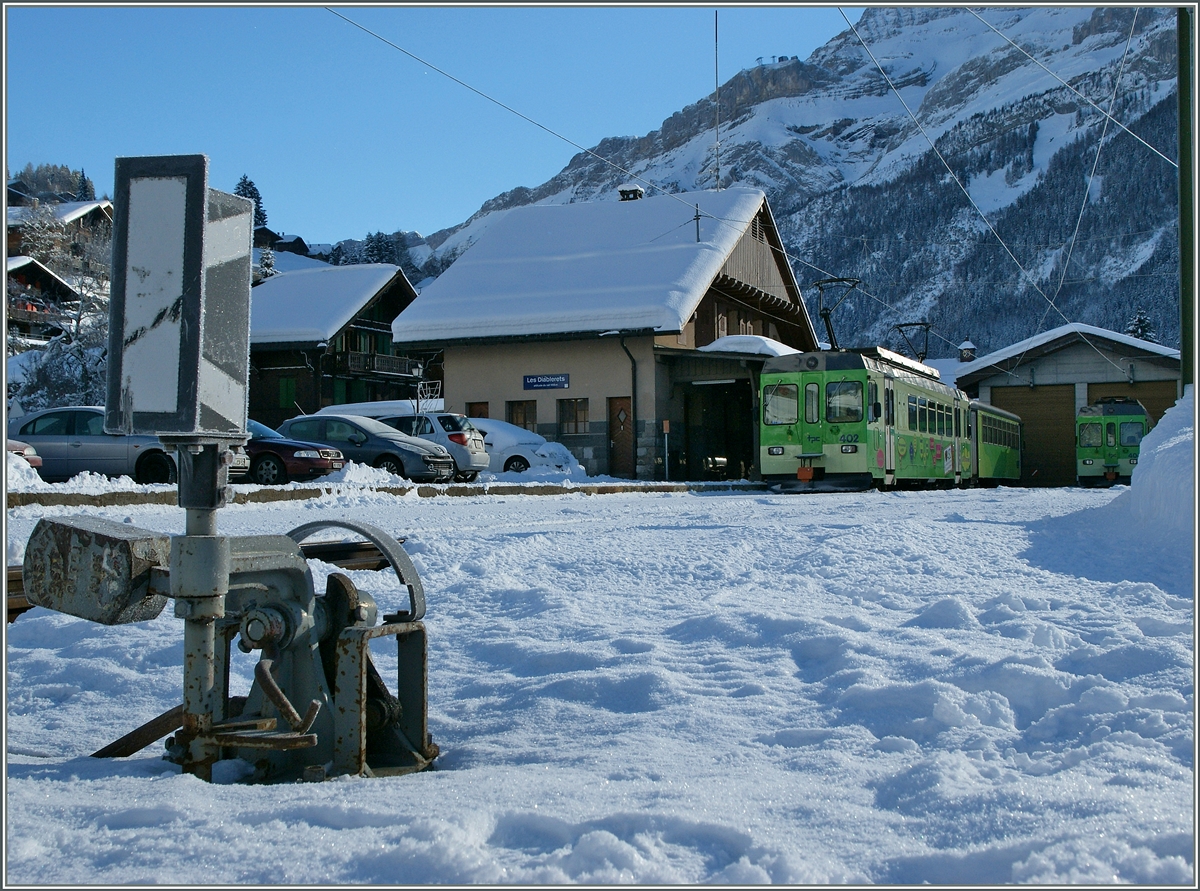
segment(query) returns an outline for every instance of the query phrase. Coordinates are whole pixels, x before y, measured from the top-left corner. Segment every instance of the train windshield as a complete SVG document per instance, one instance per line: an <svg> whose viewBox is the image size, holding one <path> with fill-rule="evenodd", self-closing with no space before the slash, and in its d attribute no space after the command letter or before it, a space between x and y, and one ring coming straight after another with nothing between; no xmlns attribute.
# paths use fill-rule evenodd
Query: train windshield
<svg viewBox="0 0 1200 891"><path fill-rule="evenodd" d="M1079 446L1086 448L1097 448L1101 446L1102 440L1101 425L1098 423L1087 423L1079 425Z"/></svg>
<svg viewBox="0 0 1200 891"><path fill-rule="evenodd" d="M1138 446L1143 436L1143 426L1141 422L1122 422L1120 425L1120 442L1122 446Z"/></svg>
<svg viewBox="0 0 1200 891"><path fill-rule="evenodd" d="M860 422L863 418L863 387L861 382L855 381L829 382L826 386L826 422L835 424Z"/></svg>
<svg viewBox="0 0 1200 891"><path fill-rule="evenodd" d="M777 383L766 387L763 394L763 417L765 425L788 425L795 424L798 419L798 387L794 384Z"/></svg>

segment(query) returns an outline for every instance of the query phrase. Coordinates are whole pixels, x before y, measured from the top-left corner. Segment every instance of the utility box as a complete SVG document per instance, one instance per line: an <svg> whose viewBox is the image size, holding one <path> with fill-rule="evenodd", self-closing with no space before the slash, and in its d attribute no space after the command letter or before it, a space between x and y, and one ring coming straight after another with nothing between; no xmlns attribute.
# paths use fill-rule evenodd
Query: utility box
<svg viewBox="0 0 1200 891"><path fill-rule="evenodd" d="M118 158L115 165L113 253L105 432L245 440L248 392L251 253L254 205L251 200L208 188L208 158L202 155Z"/></svg>

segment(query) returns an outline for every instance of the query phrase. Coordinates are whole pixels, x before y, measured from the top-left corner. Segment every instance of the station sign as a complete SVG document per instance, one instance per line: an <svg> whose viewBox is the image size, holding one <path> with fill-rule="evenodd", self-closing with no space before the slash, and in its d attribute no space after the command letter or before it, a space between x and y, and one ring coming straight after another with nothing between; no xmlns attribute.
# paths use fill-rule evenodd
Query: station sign
<svg viewBox="0 0 1200 891"><path fill-rule="evenodd" d="M523 375L523 389L528 390L551 389L569 389L569 374L544 374L542 375Z"/></svg>
<svg viewBox="0 0 1200 891"><path fill-rule="evenodd" d="M244 438L248 402L249 334L253 201L208 188L208 159L204 154L117 158L115 170L113 251L105 432L208 437Z"/></svg>

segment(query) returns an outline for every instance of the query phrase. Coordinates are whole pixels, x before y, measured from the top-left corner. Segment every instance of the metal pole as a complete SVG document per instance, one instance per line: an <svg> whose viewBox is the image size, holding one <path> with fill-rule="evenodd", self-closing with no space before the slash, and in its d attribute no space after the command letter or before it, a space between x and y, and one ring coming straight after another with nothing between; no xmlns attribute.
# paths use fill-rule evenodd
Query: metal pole
<svg viewBox="0 0 1200 891"><path fill-rule="evenodd" d="M1178 103L1178 137L1180 273L1180 337L1181 387L1194 383L1194 331L1195 251L1193 127L1194 123L1193 94L1193 57L1194 29L1193 10L1188 7L1178 7L1177 12L1178 67L1177 89Z"/></svg>

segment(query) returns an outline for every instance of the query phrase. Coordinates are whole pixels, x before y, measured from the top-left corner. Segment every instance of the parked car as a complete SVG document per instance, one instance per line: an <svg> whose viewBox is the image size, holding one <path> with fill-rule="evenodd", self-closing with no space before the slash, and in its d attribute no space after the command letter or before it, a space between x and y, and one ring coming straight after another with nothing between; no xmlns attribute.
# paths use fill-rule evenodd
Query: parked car
<svg viewBox="0 0 1200 891"><path fill-rule="evenodd" d="M378 420L406 434L437 443L445 448L454 459L456 468L455 479L462 482L470 482L477 478L479 471L488 469L490 461L483 436L465 415L443 412L425 412L417 414L379 416Z"/></svg>
<svg viewBox="0 0 1200 891"><path fill-rule="evenodd" d="M495 472L523 472L533 467L549 467L565 471L576 465L577 461L567 448L560 443L548 441L540 435L521 427L499 420L484 418L472 418L472 423L484 436L484 442L490 456L490 471Z"/></svg>
<svg viewBox="0 0 1200 891"><path fill-rule="evenodd" d="M321 414L292 418L280 425L277 431L285 437L316 443L339 449L346 459L378 467L396 475L420 482L442 482L452 480L456 471L454 461L447 450L438 444L407 435L375 419L352 415Z"/></svg>
<svg viewBox="0 0 1200 891"><path fill-rule="evenodd" d="M308 442L286 438L276 431L254 420L247 420L247 431L252 435L245 447L250 459L249 475L252 481L262 485L282 484L292 480L309 480L325 475L344 466L344 456L340 450L318 443Z"/></svg>
<svg viewBox="0 0 1200 891"><path fill-rule="evenodd" d="M42 459L37 453L33 446L21 441L12 439L7 439L7 451L22 457L32 468L38 468L42 466Z"/></svg>
<svg viewBox="0 0 1200 891"><path fill-rule="evenodd" d="M108 434L103 431L104 408L96 406L69 406L42 410L11 419L7 435L32 445L43 460L38 472L45 481L62 481L86 471L113 477L127 475L139 483L167 483L176 480L175 462L156 436L141 434Z"/></svg>

